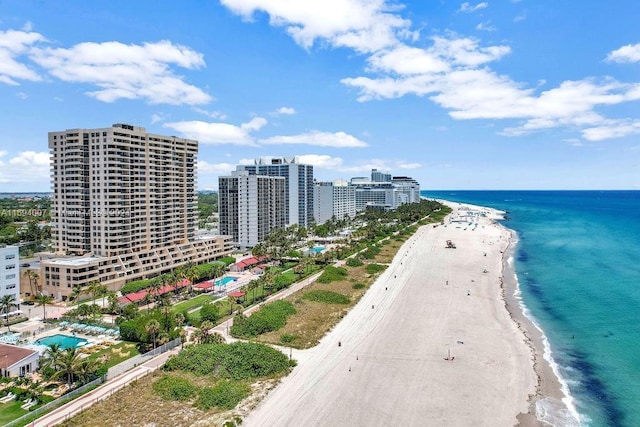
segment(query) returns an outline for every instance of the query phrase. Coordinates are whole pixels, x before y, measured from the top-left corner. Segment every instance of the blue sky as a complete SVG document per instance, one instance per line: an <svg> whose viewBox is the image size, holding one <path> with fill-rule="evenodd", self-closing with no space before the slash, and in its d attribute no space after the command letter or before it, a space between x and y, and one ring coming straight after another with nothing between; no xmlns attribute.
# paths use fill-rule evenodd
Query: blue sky
<svg viewBox="0 0 640 427"><path fill-rule="evenodd" d="M3 134L0 144L0 191L49 191L47 132L82 127L105 127L121 122L144 126L150 132L188 137L200 140L198 187L202 189L217 189L217 177L258 156L297 156L314 166L317 179L330 180L367 175L372 167L420 180L423 189L640 189L640 3L634 0L563 2L547 0L509 0L474 2L426 0L405 1L357 0L83 1L1 0L0 5L0 99Z"/></svg>

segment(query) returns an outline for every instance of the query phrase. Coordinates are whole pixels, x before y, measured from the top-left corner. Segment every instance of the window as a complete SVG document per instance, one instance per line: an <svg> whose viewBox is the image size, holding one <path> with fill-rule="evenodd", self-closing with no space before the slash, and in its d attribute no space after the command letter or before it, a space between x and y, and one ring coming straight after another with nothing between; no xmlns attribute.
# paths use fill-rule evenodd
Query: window
<svg viewBox="0 0 640 427"><path fill-rule="evenodd" d="M6 264L5 269L9 270L10 269L15 269L15 264L10 264L12 265L7 265Z"/></svg>
<svg viewBox="0 0 640 427"><path fill-rule="evenodd" d="M13 259L15 258L15 254L9 254L5 255L5 260Z"/></svg>
<svg viewBox="0 0 640 427"><path fill-rule="evenodd" d="M10 275L6 275L5 278L7 280L9 280L14 278L17 276L14 274L8 274Z"/></svg>

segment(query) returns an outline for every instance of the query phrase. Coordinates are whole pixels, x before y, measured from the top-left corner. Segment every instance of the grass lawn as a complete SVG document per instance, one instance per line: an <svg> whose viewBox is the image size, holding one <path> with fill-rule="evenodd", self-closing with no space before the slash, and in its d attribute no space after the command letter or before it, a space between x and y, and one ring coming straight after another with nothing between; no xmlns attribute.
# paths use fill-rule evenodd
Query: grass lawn
<svg viewBox="0 0 640 427"><path fill-rule="evenodd" d="M204 295L200 295L198 296L183 302L181 302L173 306L173 313L180 313L186 310L190 310L202 306L206 302L210 301L214 299L213 295L206 294Z"/></svg>
<svg viewBox="0 0 640 427"><path fill-rule="evenodd" d="M106 358L106 365L107 369L112 367L126 360L139 354L135 343L123 342L90 355L89 358L94 359Z"/></svg>
<svg viewBox="0 0 640 427"><path fill-rule="evenodd" d="M22 409L21 410L21 405L25 404L21 401L15 401L15 400L10 403L0 404L0 425L5 425L10 422L30 412Z"/></svg>

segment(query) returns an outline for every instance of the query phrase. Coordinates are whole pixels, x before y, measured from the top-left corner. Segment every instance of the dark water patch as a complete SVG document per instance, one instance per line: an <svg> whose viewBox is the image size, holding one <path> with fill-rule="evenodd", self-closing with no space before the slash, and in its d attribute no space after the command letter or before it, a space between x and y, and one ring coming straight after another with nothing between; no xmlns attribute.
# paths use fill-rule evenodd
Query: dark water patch
<svg viewBox="0 0 640 427"><path fill-rule="evenodd" d="M537 303L536 305L546 313L548 317L556 321L563 321L566 319L554 308L553 304L549 303L544 293L542 285L531 278L525 275L524 282L524 287L527 292L532 295L534 299Z"/></svg>
<svg viewBox="0 0 640 427"><path fill-rule="evenodd" d="M597 400L607 421L607 425L614 426L625 426L625 414L617 407L615 399L608 391L606 386L598 377L594 365L588 361L587 355L577 350L570 350L565 353L568 357L568 365L572 368L577 370L581 373L580 386L587 395L589 395L592 399Z"/></svg>

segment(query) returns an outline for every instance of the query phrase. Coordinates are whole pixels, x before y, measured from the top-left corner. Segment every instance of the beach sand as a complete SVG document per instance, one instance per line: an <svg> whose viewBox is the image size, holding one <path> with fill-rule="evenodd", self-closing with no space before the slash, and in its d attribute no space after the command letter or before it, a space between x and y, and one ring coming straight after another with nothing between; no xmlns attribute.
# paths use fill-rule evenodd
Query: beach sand
<svg viewBox="0 0 640 427"><path fill-rule="evenodd" d="M503 256L509 245L510 232L492 221L500 213L486 208L476 208L489 215L468 217L462 222L446 222L446 226L423 226L401 247L389 268L376 281L362 299L334 329L314 348L293 353L299 365L247 418L242 425L255 426L391 426L395 425L510 426L520 423L533 426L536 418L524 415L530 410L530 399L538 394L540 377L535 373L533 347L505 307L502 284ZM455 204L450 220L467 214L466 205ZM446 248L446 240L451 240L457 248Z"/></svg>

